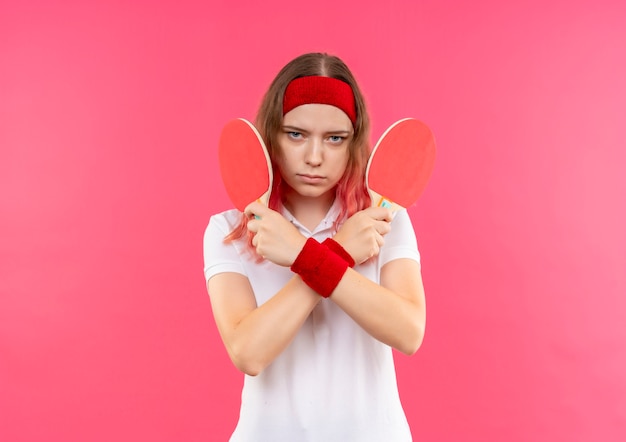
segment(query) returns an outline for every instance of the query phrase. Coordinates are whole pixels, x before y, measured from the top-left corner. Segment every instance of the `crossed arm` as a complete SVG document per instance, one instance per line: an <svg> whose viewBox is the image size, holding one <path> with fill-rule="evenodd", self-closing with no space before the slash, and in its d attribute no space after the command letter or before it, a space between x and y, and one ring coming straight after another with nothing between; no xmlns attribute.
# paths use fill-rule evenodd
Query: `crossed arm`
<svg viewBox="0 0 626 442"><path fill-rule="evenodd" d="M294 275L282 289L261 306L257 306L252 288L247 278L239 273L222 273L212 277L207 284L210 293L213 312L220 335L233 362L240 370L250 375L257 375L266 367L287 347L311 312L322 298L302 281L298 275ZM423 338L425 322L425 303L419 263L409 259L397 259L386 264L381 271L380 286L351 269L347 270L329 299L340 307L357 323L372 336L406 354L412 354L420 347ZM278 265L289 266L299 253L306 239L278 213L254 206L254 210L259 211L260 219L250 221L249 229L255 232L254 244L258 253ZM385 234L390 230L388 210L371 207L356 214L346 221L334 237L359 264L378 254Z"/></svg>

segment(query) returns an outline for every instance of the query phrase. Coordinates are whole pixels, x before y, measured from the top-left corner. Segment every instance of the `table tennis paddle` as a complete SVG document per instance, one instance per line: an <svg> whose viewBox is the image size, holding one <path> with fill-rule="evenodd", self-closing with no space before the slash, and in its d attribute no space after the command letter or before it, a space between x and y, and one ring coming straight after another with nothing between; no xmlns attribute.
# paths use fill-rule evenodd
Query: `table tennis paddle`
<svg viewBox="0 0 626 442"><path fill-rule="evenodd" d="M385 131L376 144L370 155L366 171L366 184L372 200L372 205L389 208L394 211L411 206L418 200L426 186L434 168L436 149L434 137L428 126L420 121L412 118L408 118L396 122Z"/></svg>
<svg viewBox="0 0 626 442"><path fill-rule="evenodd" d="M229 197L236 208L243 212L246 206L253 201L258 201L267 206L272 188L273 176L271 161L262 137L252 123L240 118L229 121L222 130L219 141L218 150L219 164L223 182Z"/></svg>

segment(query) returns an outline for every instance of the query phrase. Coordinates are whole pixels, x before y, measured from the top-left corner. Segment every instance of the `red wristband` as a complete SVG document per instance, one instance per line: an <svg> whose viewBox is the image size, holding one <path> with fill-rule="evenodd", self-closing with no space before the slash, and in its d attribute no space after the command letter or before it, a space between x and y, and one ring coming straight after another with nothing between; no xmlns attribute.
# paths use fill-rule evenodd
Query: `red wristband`
<svg viewBox="0 0 626 442"><path fill-rule="evenodd" d="M305 283L319 294L326 298L330 296L338 284L348 268L348 264L340 257L329 249L312 238L309 238L294 262L291 267L291 270L299 275Z"/></svg>
<svg viewBox="0 0 626 442"><path fill-rule="evenodd" d="M324 245L329 248L329 249L340 257L352 268L355 264L355 262L351 255L336 241L332 238L327 238L321 243Z"/></svg>

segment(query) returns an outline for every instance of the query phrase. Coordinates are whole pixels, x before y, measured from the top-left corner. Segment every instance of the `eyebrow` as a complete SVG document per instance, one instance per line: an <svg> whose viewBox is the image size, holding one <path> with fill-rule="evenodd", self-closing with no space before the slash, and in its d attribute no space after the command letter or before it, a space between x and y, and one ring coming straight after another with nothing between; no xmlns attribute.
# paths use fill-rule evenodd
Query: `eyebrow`
<svg viewBox="0 0 626 442"><path fill-rule="evenodd" d="M336 129L338 130L334 130L326 131L325 134L332 135L342 135L347 136L353 133L349 130ZM296 132L307 133L310 132L306 130L301 128L296 127L296 126L285 125L281 128L286 131L291 131Z"/></svg>

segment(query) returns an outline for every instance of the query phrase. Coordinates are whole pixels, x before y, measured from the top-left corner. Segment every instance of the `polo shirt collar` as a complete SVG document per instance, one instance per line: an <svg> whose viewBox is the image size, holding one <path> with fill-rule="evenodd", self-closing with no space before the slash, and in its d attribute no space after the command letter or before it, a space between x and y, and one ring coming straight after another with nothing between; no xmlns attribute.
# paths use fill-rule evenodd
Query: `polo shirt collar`
<svg viewBox="0 0 626 442"><path fill-rule="evenodd" d="M281 209L280 211L283 216L293 224L302 232L312 235L332 229L334 225L335 221L338 217L341 209L341 202L336 198L325 216L314 230L311 232L297 220L285 206L281 204Z"/></svg>

